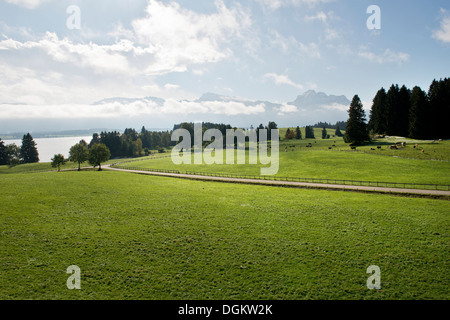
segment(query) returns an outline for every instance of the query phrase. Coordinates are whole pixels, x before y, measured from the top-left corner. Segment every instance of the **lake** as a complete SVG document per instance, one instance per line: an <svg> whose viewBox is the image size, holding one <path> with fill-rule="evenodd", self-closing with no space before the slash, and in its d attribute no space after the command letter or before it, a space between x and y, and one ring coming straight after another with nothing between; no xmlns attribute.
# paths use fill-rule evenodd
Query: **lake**
<svg viewBox="0 0 450 320"><path fill-rule="evenodd" d="M51 162L51 158L56 154L62 154L65 158L69 158L69 151L72 146L76 144L83 139L89 144L93 136L84 136L80 137L69 137L47 138L37 138L33 140L36 142L39 155L40 162ZM6 145L13 143L20 147L22 143L22 139L16 139L14 140L3 140Z"/></svg>

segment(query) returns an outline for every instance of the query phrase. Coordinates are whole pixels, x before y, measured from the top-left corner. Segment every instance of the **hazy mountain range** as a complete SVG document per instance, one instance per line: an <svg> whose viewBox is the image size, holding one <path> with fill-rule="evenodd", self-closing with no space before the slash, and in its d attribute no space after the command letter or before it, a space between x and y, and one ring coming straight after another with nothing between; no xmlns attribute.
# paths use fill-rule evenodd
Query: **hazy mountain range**
<svg viewBox="0 0 450 320"><path fill-rule="evenodd" d="M212 93L206 93L196 100L186 100L164 99L157 97L127 98L123 97L114 97L101 100L86 106L80 106L80 112L84 112L83 117L67 117L59 119L34 118L13 120L9 119L0 119L0 136L17 132L39 132L75 130L88 130L92 128L122 128L134 128L139 129L143 126L150 130L172 129L174 124L185 122L209 122L230 124L237 127L247 128L261 124L267 125L268 121L275 121L279 127L312 125L318 122L336 123L338 121L346 121L348 117L347 111L351 102L344 95L338 96L310 90L298 96L290 102L274 102L225 96Z"/></svg>
<svg viewBox="0 0 450 320"><path fill-rule="evenodd" d="M320 121L325 122L334 123L338 121L344 121L348 119L347 111L351 102L348 98L343 95L327 95L326 93L309 90L292 101L285 103L281 103L258 100L252 100L228 96L220 95L213 93L206 93L196 100L183 100L178 102L195 107L205 105L218 105L218 109L212 108L209 113L193 112L183 113L178 114L174 113L171 117L173 123L177 123L185 121L205 121L231 124L234 126L243 127L256 126L261 123L266 124L270 121L275 121L281 126L298 126L311 125ZM139 102L145 105L151 103L161 108L165 107L167 101L161 98L153 97L146 97L137 99L123 98L110 98L95 102L94 105L98 105L116 103L124 105ZM231 111L225 109L231 106L235 108Z"/></svg>

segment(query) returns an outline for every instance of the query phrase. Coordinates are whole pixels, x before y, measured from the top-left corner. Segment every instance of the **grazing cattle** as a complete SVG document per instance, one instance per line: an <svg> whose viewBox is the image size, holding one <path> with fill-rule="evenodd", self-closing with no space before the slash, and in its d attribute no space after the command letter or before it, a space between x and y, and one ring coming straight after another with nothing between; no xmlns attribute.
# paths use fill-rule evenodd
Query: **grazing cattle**
<svg viewBox="0 0 450 320"><path fill-rule="evenodd" d="M333 148L331 147L327 148L330 150Z"/></svg>
<svg viewBox="0 0 450 320"><path fill-rule="evenodd" d="M398 150L397 145L391 145L390 148L392 150L397 150L397 148Z"/></svg>
<svg viewBox="0 0 450 320"><path fill-rule="evenodd" d="M373 148L370 149L373 151L375 151L375 149Z"/></svg>
<svg viewBox="0 0 450 320"><path fill-rule="evenodd" d="M332 145L332 147L336 147L336 145Z"/></svg>
<svg viewBox="0 0 450 320"><path fill-rule="evenodd" d="M351 150L356 150L356 147L353 146L352 145Z"/></svg>
<svg viewBox="0 0 450 320"><path fill-rule="evenodd" d="M381 148L381 146L377 146L377 149L380 150Z"/></svg>
<svg viewBox="0 0 450 320"><path fill-rule="evenodd" d="M443 139L439 139L439 142L443 142Z"/></svg>
<svg viewBox="0 0 450 320"><path fill-rule="evenodd" d="M422 148L421 153L424 153L424 149L423 150Z"/></svg>

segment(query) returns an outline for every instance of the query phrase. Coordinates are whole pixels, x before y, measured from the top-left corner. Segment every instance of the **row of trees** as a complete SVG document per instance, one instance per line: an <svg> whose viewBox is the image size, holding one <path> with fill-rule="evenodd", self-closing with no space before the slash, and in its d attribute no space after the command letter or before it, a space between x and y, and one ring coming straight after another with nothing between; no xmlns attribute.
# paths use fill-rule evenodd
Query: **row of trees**
<svg viewBox="0 0 450 320"><path fill-rule="evenodd" d="M377 134L391 135L421 139L427 139L450 138L450 133L446 127L448 119L450 118L450 79L446 78L438 81L434 79L427 92L416 86L411 90L404 86L392 85L387 92L383 87L379 90L373 100L373 104L370 113L370 119L368 123L368 129Z"/></svg>
<svg viewBox="0 0 450 320"><path fill-rule="evenodd" d="M418 86L416 86L411 90L404 86L392 85L387 92L384 88L381 88L374 97L372 106L370 112L370 118L367 124L364 108L357 94L354 96L349 109L349 118L346 124L346 132L344 138L345 142L358 145L370 140L370 133L375 134L407 137L415 139L444 139L450 137L450 131L447 130L446 123L450 117L450 78L438 80L433 80L427 93Z"/></svg>
<svg viewBox="0 0 450 320"><path fill-rule="evenodd" d="M96 144L101 143L107 146L111 153L111 158L136 157L149 154L151 150L160 150L164 148L169 148L172 144L171 139L171 135L169 131L149 131L142 127L141 132L138 132L134 129L127 128L122 135L119 131L94 133L89 146Z"/></svg>
<svg viewBox="0 0 450 320"><path fill-rule="evenodd" d="M15 165L20 164L35 163L39 162L39 154L37 148L36 143L30 133L23 136L21 147L19 147L15 144L4 145L6 144L0 138L0 165Z"/></svg>
<svg viewBox="0 0 450 320"><path fill-rule="evenodd" d="M101 163L102 163L110 159L111 155L109 148L105 144L101 143L95 143L89 146L83 139L79 143L71 147L69 153L69 159L65 159L62 154L57 154L51 159L52 161L51 165L56 168L60 171L60 167L68 161L77 162L78 164L78 171L82 170L81 169L81 164L87 161L95 167L99 166L99 171L101 171Z"/></svg>

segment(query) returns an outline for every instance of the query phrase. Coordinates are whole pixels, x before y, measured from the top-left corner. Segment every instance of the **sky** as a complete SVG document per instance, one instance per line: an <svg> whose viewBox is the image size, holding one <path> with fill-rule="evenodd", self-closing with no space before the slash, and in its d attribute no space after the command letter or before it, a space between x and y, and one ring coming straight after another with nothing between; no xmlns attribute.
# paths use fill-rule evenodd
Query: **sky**
<svg viewBox="0 0 450 320"><path fill-rule="evenodd" d="M141 127L152 128L171 128L180 115L198 115L198 119L206 119L208 115L253 116L256 124L269 107L263 103L250 107L245 101L266 101L283 104L286 110L295 109L287 104L311 89L331 95L344 95L351 100L357 93L368 112L374 96L381 87L388 88L394 83L412 88L417 85L426 91L433 80L448 77L450 69L450 0L247 0L120 0L2 0L0 4L0 133L33 130L46 130ZM206 103L197 100L205 93L213 93L237 98L231 103ZM164 99L162 106L151 102L136 101L93 104L98 101L116 97L133 99L155 97ZM368 10L374 4L380 11Z"/></svg>

